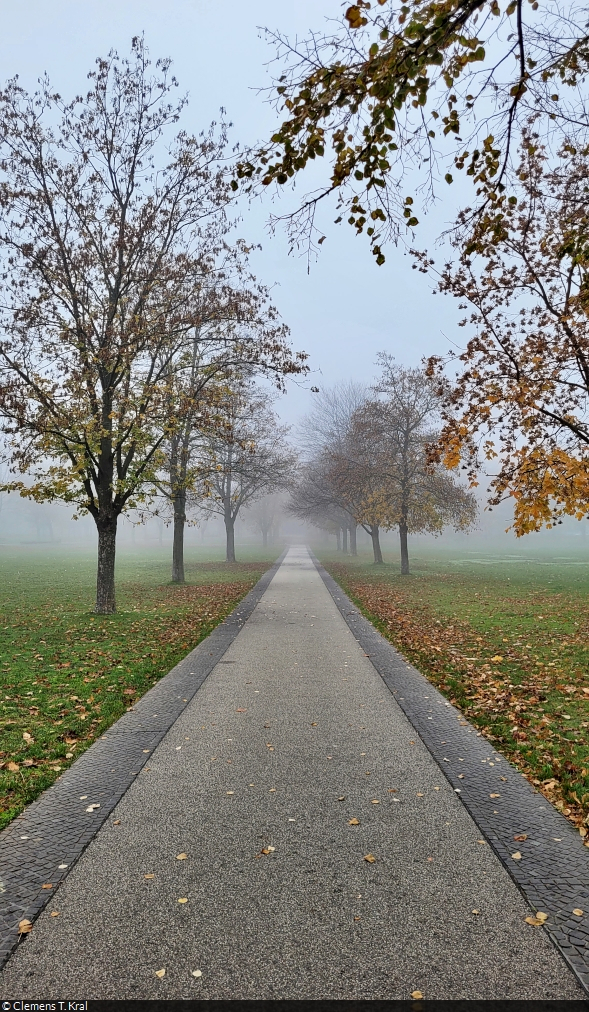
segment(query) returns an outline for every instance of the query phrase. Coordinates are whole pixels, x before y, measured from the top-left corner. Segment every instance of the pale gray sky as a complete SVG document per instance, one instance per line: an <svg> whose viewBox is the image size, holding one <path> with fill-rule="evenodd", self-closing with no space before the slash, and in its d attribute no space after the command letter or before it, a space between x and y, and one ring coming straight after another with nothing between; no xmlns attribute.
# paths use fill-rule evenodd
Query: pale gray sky
<svg viewBox="0 0 589 1012"><path fill-rule="evenodd" d="M190 132L205 129L223 105L233 125L232 139L247 144L270 135L276 115L256 89L270 83L266 64L273 54L257 27L278 28L292 37L320 29L341 11L339 0L280 0L61 0L1 0L0 81L18 73L23 85L32 90L38 77L47 70L55 88L66 98L85 90L85 77L95 58L113 48L126 53L132 36L144 32L152 57L171 56L181 89L191 97L181 125ZM376 268L364 238L356 238L349 226L330 226L320 257L307 275L307 261L288 254L284 233L270 238L265 223L273 205L269 199L250 208L244 204L240 232L248 241L262 243L263 249L253 263L260 279L274 287L273 298L291 329L294 347L308 350L316 384L320 386L351 378L369 382L373 376L376 352L387 349L403 364L416 365L423 354L446 351L449 339L460 340L455 326L460 314L454 302L431 294L427 280L413 270L402 250L388 249L386 266ZM283 418L290 423L307 410L312 394L294 387L278 404ZM441 207L417 239L429 245L453 209ZM296 194L288 194L280 204L293 207ZM296 191L301 195L308 185L301 181Z"/></svg>

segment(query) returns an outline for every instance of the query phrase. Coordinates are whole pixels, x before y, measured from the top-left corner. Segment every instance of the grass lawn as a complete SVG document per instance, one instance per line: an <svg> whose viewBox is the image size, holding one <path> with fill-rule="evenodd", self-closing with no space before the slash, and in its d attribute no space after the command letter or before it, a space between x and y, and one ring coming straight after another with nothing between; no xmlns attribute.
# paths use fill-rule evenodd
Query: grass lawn
<svg viewBox="0 0 589 1012"><path fill-rule="evenodd" d="M170 548L119 552L117 563L117 615L105 617L93 615L96 557L91 551L57 548L45 551L35 546L1 546L0 558L0 829L57 779L58 775L135 701L209 633L251 589L278 554L280 550L239 551L244 561L231 565L223 564L221 550L187 548L186 586L170 586Z"/></svg>
<svg viewBox="0 0 589 1012"><path fill-rule="evenodd" d="M528 550L501 558L466 550L443 551L418 546L413 557L413 575L400 577L397 563L374 568L366 554L354 560L327 552L320 552L323 564L376 627L531 780L533 784L587 836L589 797L589 561L569 551L569 558L557 558Z"/></svg>

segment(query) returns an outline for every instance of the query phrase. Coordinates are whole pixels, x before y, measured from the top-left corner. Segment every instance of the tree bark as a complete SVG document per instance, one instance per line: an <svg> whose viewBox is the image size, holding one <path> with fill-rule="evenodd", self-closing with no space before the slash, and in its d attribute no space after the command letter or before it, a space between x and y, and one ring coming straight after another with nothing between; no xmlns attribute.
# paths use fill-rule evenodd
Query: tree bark
<svg viewBox="0 0 589 1012"><path fill-rule="evenodd" d="M383 564L383 560L379 537L379 527L376 525L371 525L370 530L371 535L374 559L374 564L377 565Z"/></svg>
<svg viewBox="0 0 589 1012"><path fill-rule="evenodd" d="M97 614L113 614L116 610L115 587L115 564L117 521L117 517L109 516L105 518L95 517L98 534L98 558L96 603L95 610Z"/></svg>
<svg viewBox="0 0 589 1012"><path fill-rule="evenodd" d="M350 551L352 556L355 557L357 556L357 528L355 524L351 524L349 528L350 542Z"/></svg>
<svg viewBox="0 0 589 1012"><path fill-rule="evenodd" d="M344 526L342 529L342 550L343 554L348 555L348 528Z"/></svg>
<svg viewBox="0 0 589 1012"><path fill-rule="evenodd" d="M236 563L235 552L234 523L232 518L225 516L226 542L226 562L231 563Z"/></svg>
<svg viewBox="0 0 589 1012"><path fill-rule="evenodd" d="M401 560L401 575L409 575L409 567L408 544L407 538L408 536L408 529L406 523L400 523L399 525Z"/></svg>
<svg viewBox="0 0 589 1012"><path fill-rule="evenodd" d="M172 583L185 584L184 561L184 536L186 516L185 511L185 505L186 495L185 490L180 490L174 498L173 543L172 578Z"/></svg>

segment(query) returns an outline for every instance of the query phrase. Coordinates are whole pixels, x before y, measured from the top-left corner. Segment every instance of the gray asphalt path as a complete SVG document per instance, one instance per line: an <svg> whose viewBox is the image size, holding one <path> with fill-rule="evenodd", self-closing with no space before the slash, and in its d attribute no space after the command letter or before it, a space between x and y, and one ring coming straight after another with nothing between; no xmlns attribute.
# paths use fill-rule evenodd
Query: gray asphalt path
<svg viewBox="0 0 589 1012"><path fill-rule="evenodd" d="M531 910L471 819L343 621L304 548L292 548L256 610L62 886L0 975L3 999L63 997L138 999L406 999L417 989L428 999L581 999L586 996L542 929L524 923Z"/></svg>

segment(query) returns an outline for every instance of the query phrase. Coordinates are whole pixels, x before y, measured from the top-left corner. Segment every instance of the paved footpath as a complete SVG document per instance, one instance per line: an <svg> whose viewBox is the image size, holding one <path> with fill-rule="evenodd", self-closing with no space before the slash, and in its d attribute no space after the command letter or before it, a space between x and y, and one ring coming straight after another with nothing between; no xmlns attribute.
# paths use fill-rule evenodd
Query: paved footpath
<svg viewBox="0 0 589 1012"><path fill-rule="evenodd" d="M587 995L544 930L524 923L531 909L458 797L345 622L305 548L293 546L251 616L35 922L33 930L10 957L0 978L3 999L67 997L90 999L406 999L417 989L430 999L583 999Z"/></svg>

